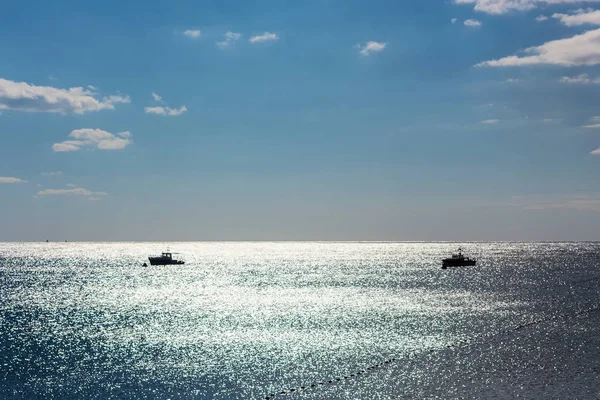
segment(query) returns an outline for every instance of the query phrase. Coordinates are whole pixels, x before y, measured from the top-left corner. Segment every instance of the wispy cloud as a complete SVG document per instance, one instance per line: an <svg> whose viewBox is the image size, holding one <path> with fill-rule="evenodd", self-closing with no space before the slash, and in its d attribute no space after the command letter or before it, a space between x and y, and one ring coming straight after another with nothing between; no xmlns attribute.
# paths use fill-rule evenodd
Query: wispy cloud
<svg viewBox="0 0 600 400"><path fill-rule="evenodd" d="M63 172L61 171L55 171L51 172L41 172L41 176L63 176Z"/></svg>
<svg viewBox="0 0 600 400"><path fill-rule="evenodd" d="M146 113L154 114L166 116L178 116L188 111L185 105L183 106L182 106L178 109L171 109L173 108L159 106L155 107L145 107L145 109L144 109Z"/></svg>
<svg viewBox="0 0 600 400"><path fill-rule="evenodd" d="M539 22L543 22L548 20L549 18L547 16L543 15L539 15L539 16L535 18L535 21Z"/></svg>
<svg viewBox="0 0 600 400"><path fill-rule="evenodd" d="M479 27L483 24L480 21L472 19L468 19L463 22L464 25L468 27Z"/></svg>
<svg viewBox="0 0 600 400"><path fill-rule="evenodd" d="M119 150L124 148L128 145L132 143L131 139L132 135L129 131L121 132L115 135L106 131L98 129L78 129L73 131L68 135L73 139L59 143L55 143L52 147L53 152L64 152L77 151L83 148L90 147L102 150Z"/></svg>
<svg viewBox="0 0 600 400"><path fill-rule="evenodd" d="M369 41L364 45L357 44L356 46L359 50L360 54L364 56L368 56L372 54L373 53L377 53L383 51L387 45L387 43L381 42L371 41Z"/></svg>
<svg viewBox="0 0 600 400"><path fill-rule="evenodd" d="M593 129L595 129L600 128L600 116L594 116L590 118L590 121L595 122L595 123L587 125L582 126L582 128Z"/></svg>
<svg viewBox="0 0 600 400"><path fill-rule="evenodd" d="M19 178L13 177L0 177L0 184L5 184L22 183L26 183L27 181Z"/></svg>
<svg viewBox="0 0 600 400"><path fill-rule="evenodd" d="M590 154L595 155L600 155L600 148L599 148L595 150L590 153Z"/></svg>
<svg viewBox="0 0 600 400"><path fill-rule="evenodd" d="M189 29L184 31L184 35L190 38L195 39L199 38L201 35L201 31L199 30L193 30Z"/></svg>
<svg viewBox="0 0 600 400"><path fill-rule="evenodd" d="M582 211L589 211L600 212L600 199L594 198L589 198L582 196L583 197L554 201L545 201L531 204L523 207L526 210L544 210L567 209L572 209Z"/></svg>
<svg viewBox="0 0 600 400"><path fill-rule="evenodd" d="M600 78L590 78L589 75L584 73L573 77L564 76L558 81L562 83L575 84L600 84Z"/></svg>
<svg viewBox="0 0 600 400"><path fill-rule="evenodd" d="M496 124L500 122L500 120L498 119L487 119L489 120L484 120L480 122L483 124Z"/></svg>
<svg viewBox="0 0 600 400"><path fill-rule="evenodd" d="M600 0L454 0L454 3L459 4L473 4L475 10L490 14L504 14L513 11L526 11L534 9L539 5L555 5L562 4L585 3L595 3L600 1Z"/></svg>
<svg viewBox="0 0 600 400"><path fill-rule="evenodd" d="M452 18L451 21L452 24L454 24L459 20L456 18Z"/></svg>
<svg viewBox="0 0 600 400"><path fill-rule="evenodd" d="M506 57L496 60L485 61L476 65L478 67L502 67L521 66L545 64L567 66L592 65L600 64L600 29L596 29L565 39L561 39L548 42L542 45L526 49L525 52L533 55L521 57L515 56Z"/></svg>
<svg viewBox="0 0 600 400"><path fill-rule="evenodd" d="M17 82L0 78L0 109L8 109L33 112L50 112L64 114L83 114L86 112L98 111L108 109L113 110L116 103L131 103L129 96L113 95L100 99L96 97L96 93L94 93L81 87L75 87L68 89L61 89L48 86L37 86L29 84L25 82Z"/></svg>
<svg viewBox="0 0 600 400"><path fill-rule="evenodd" d="M510 78L506 79L506 82L509 83L516 83L520 82L520 79L516 78Z"/></svg>
<svg viewBox="0 0 600 400"><path fill-rule="evenodd" d="M242 36L240 33L237 33L229 31L224 34L224 40L216 43L219 47L223 48L228 47L238 41Z"/></svg>
<svg viewBox="0 0 600 400"><path fill-rule="evenodd" d="M154 92L151 93L154 100L158 102L162 102L162 97L157 94Z"/></svg>
<svg viewBox="0 0 600 400"><path fill-rule="evenodd" d="M574 14L568 14L556 13L551 16L555 19L558 19L563 25L570 26L578 26L586 24L596 25L600 25L600 10L593 10L589 9L587 10L579 9L574 12Z"/></svg>
<svg viewBox="0 0 600 400"><path fill-rule="evenodd" d="M87 198L90 200L99 200L99 196L104 196L108 193L102 192L95 192L88 190L84 188L72 188L70 189L48 189L42 190L37 192L35 197L50 196L82 196Z"/></svg>
<svg viewBox="0 0 600 400"><path fill-rule="evenodd" d="M263 34L250 37L249 42L253 44L270 41L277 41L279 38L277 34L266 32L263 33Z"/></svg>

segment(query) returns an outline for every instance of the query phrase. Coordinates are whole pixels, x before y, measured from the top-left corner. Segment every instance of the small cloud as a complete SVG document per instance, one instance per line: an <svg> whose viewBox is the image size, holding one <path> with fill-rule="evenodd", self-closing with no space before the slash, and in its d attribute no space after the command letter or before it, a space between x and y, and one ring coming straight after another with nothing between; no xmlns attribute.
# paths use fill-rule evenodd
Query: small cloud
<svg viewBox="0 0 600 400"><path fill-rule="evenodd" d="M22 183L26 183L27 181L19 178L13 177L0 177L0 184L7 184Z"/></svg>
<svg viewBox="0 0 600 400"><path fill-rule="evenodd" d="M600 124L589 124L591 125L586 125L582 126L583 128L594 129L600 128Z"/></svg>
<svg viewBox="0 0 600 400"><path fill-rule="evenodd" d="M229 46L233 44L241 38L242 34L229 31L224 34L224 40L216 43L218 47L224 48Z"/></svg>
<svg viewBox="0 0 600 400"><path fill-rule="evenodd" d="M574 26L578 26L587 24L594 25L600 25L600 10L586 9L588 10L580 9L579 10L575 10L574 14L569 15L567 14L556 13L552 15L552 18L557 19L564 25L570 27Z"/></svg>
<svg viewBox="0 0 600 400"><path fill-rule="evenodd" d="M387 45L387 43L372 41L368 41L364 46L359 44L355 46L361 51L359 51L361 55L365 56L369 56L373 53L377 53L383 51Z"/></svg>
<svg viewBox="0 0 600 400"><path fill-rule="evenodd" d="M468 27L479 27L483 24L480 21L472 19L468 19L463 22L464 25Z"/></svg>
<svg viewBox="0 0 600 400"><path fill-rule="evenodd" d="M539 22L543 22L548 20L549 19L548 17L543 15L539 15L539 16L535 18L535 21Z"/></svg>
<svg viewBox="0 0 600 400"><path fill-rule="evenodd" d="M61 171L55 171L53 172L43 172L42 171L41 176L63 176L63 172Z"/></svg>
<svg viewBox="0 0 600 400"><path fill-rule="evenodd" d="M167 107L160 107L162 106L154 107L145 107L145 112L148 113L167 116L178 116L188 111L188 110L185 105L178 108L180 109L175 109Z"/></svg>
<svg viewBox="0 0 600 400"><path fill-rule="evenodd" d="M540 4L567 4L587 2L594 2L598 0L453 0L452 2L456 4L474 4L474 10L480 12L497 15L504 14L513 11L528 11L536 8Z"/></svg>
<svg viewBox="0 0 600 400"><path fill-rule="evenodd" d="M590 120L596 122L600 122L600 116L594 116L590 118Z"/></svg>
<svg viewBox="0 0 600 400"><path fill-rule="evenodd" d="M270 41L277 41L279 38L277 34L266 32L261 35L253 36L249 39L249 42L253 44Z"/></svg>
<svg viewBox="0 0 600 400"><path fill-rule="evenodd" d="M51 147L54 152L64 152L77 151L85 147L95 147L101 150L119 150L124 148L128 145L132 143L131 138L132 134L128 131L118 133L115 135L106 131L98 129L84 129L73 130L68 136L74 139L55 144Z"/></svg>
<svg viewBox="0 0 600 400"><path fill-rule="evenodd" d="M452 18L451 21L452 24L454 24L459 20L456 18Z"/></svg>
<svg viewBox="0 0 600 400"><path fill-rule="evenodd" d="M575 84L600 84L600 78L590 78L588 74L584 73L573 77L563 76L559 81L560 83Z"/></svg>
<svg viewBox="0 0 600 400"><path fill-rule="evenodd" d="M484 120L480 122L483 124L495 124L499 123L500 120L498 119L487 119L489 120Z"/></svg>
<svg viewBox="0 0 600 400"><path fill-rule="evenodd" d="M103 196L107 194L104 192L95 192L82 188L73 188L71 189L47 189L39 191L36 194L37 197L46 196L62 195L63 196L82 196L90 198L91 196L95 199L99 199L98 196Z"/></svg>
<svg viewBox="0 0 600 400"><path fill-rule="evenodd" d="M49 75L48 78L49 80L54 81L58 80L57 78L51 75Z"/></svg>
<svg viewBox="0 0 600 400"><path fill-rule="evenodd" d="M116 103L131 103L129 96L113 95L101 99L97 98L95 93L81 87L75 87L67 89L63 89L46 86L37 86L24 82L17 82L0 78L0 110L5 109L10 109L31 112L47 112L64 114L83 114L87 112L94 112L107 109L113 110Z"/></svg>
<svg viewBox="0 0 600 400"><path fill-rule="evenodd" d="M201 35L201 31L199 30L193 30L187 29L189 30L184 31L184 35L190 38L195 39L199 38Z"/></svg>
<svg viewBox="0 0 600 400"><path fill-rule="evenodd" d="M554 119L550 118L545 118L547 119L543 119L542 122L548 124L553 123L554 121Z"/></svg>
<svg viewBox="0 0 600 400"><path fill-rule="evenodd" d="M590 154L595 155L600 155L600 148L599 148L595 150L590 153Z"/></svg>
<svg viewBox="0 0 600 400"><path fill-rule="evenodd" d="M92 90L97 90L98 88L92 85L88 85L87 87Z"/></svg>
<svg viewBox="0 0 600 400"><path fill-rule="evenodd" d="M510 78L506 79L506 82L509 83L516 83L520 82L520 79L516 78Z"/></svg>
<svg viewBox="0 0 600 400"><path fill-rule="evenodd" d="M70 184L65 185L72 188L77 187L77 185L69 183Z"/></svg>
<svg viewBox="0 0 600 400"><path fill-rule="evenodd" d="M152 92L152 96L154 100L158 102L162 102L162 97L157 94L154 92Z"/></svg>
<svg viewBox="0 0 600 400"><path fill-rule="evenodd" d="M494 60L485 61L474 65L477 67L506 67L540 65L553 65L568 66L595 65L600 64L600 46L596 45L600 42L600 29L595 29L569 38L550 41L543 44L525 49L526 56L521 57L517 56L509 56Z"/></svg>

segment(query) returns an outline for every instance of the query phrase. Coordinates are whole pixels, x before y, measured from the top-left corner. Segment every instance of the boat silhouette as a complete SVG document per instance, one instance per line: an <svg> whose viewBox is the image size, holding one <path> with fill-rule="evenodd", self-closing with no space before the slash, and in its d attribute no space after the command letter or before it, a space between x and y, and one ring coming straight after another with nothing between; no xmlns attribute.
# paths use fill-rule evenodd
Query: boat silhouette
<svg viewBox="0 0 600 400"><path fill-rule="evenodd" d="M148 258L151 265L181 265L185 263L185 262L181 260L177 260L173 258L173 254L177 254L179 253L174 253L167 251L168 252L164 252L159 256L149 256Z"/></svg>
<svg viewBox="0 0 600 400"><path fill-rule="evenodd" d="M462 250L460 247L458 250L458 254L453 254L452 257L448 258L442 260L442 269L445 269L449 267L472 266L476 265L476 260L466 257L462 254Z"/></svg>

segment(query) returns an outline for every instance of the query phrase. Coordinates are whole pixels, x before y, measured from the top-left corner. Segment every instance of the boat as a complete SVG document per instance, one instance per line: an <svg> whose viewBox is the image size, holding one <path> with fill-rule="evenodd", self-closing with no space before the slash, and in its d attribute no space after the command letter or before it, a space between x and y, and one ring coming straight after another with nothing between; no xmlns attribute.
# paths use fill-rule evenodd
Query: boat
<svg viewBox="0 0 600 400"><path fill-rule="evenodd" d="M173 254L179 254L177 253L173 253L168 251L162 253L161 256L149 256L148 258L150 262L150 265L181 265L185 262L181 260L177 260L173 258Z"/></svg>
<svg viewBox="0 0 600 400"><path fill-rule="evenodd" d="M448 267L473 266L477 265L476 264L476 260L466 257L462 254L462 250L460 247L458 250L458 254L454 254L449 258L443 259L442 265L442 269L446 269Z"/></svg>

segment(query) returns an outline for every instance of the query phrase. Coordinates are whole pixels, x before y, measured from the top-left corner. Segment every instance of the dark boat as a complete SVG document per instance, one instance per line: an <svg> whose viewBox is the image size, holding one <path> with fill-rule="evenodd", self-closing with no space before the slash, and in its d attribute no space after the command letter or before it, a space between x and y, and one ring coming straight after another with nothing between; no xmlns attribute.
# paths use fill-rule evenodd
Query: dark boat
<svg viewBox="0 0 600 400"><path fill-rule="evenodd" d="M472 266L476 266L476 260L466 257L462 254L462 250L460 247L458 250L458 254L453 254L451 258L443 259L442 269L445 269L449 267Z"/></svg>
<svg viewBox="0 0 600 400"><path fill-rule="evenodd" d="M162 256L149 257L150 265L180 265L184 264L184 261L173 259L172 255L178 253L164 252L160 255Z"/></svg>

